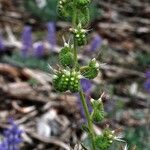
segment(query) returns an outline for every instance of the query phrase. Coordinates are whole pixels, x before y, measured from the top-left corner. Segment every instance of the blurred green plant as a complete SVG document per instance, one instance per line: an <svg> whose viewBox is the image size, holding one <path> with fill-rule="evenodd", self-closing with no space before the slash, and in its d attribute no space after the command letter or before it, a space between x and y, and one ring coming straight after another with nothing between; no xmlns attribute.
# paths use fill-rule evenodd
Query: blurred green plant
<svg viewBox="0 0 150 150"><path fill-rule="evenodd" d="M143 127L128 128L126 128L125 133L125 138L129 145L129 146L134 145L136 146L136 150L149 150L150 148L150 141L149 143L150 139L150 136L149 127L141 126Z"/></svg>
<svg viewBox="0 0 150 150"><path fill-rule="evenodd" d="M148 66L149 64L150 66L150 53L144 53L138 52L136 56L136 61L137 59L138 66L141 65L147 68Z"/></svg>
<svg viewBox="0 0 150 150"><path fill-rule="evenodd" d="M57 12L56 14L57 10L56 11L57 1L59 0L24 0L24 5L25 9L31 13L31 14L39 19L43 22L54 21L56 21L57 15L56 16Z"/></svg>
<svg viewBox="0 0 150 150"><path fill-rule="evenodd" d="M41 59L31 56L26 58L22 58L19 53L16 53L16 52L11 55L13 56L4 56L3 59L4 60L10 63L15 64L22 67L27 67L35 69L38 69L44 71L49 72L48 65L46 64L50 64L53 65L57 63L57 58L58 56L51 54L53 55L48 55L50 56L45 59Z"/></svg>

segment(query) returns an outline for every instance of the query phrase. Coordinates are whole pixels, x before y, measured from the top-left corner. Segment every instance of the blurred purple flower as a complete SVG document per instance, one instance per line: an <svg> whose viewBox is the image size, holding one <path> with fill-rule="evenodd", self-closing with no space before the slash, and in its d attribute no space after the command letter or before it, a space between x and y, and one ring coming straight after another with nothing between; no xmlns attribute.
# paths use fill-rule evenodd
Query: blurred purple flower
<svg viewBox="0 0 150 150"><path fill-rule="evenodd" d="M92 84L90 80L84 78L83 77L80 81L82 88L84 92L85 93L89 93L92 87Z"/></svg>
<svg viewBox="0 0 150 150"><path fill-rule="evenodd" d="M146 81L144 83L144 88L145 90L150 92L150 70L149 70L147 71L146 71L145 75Z"/></svg>
<svg viewBox="0 0 150 150"><path fill-rule="evenodd" d="M3 51L5 46L4 45L2 35L0 33L0 52L2 50Z"/></svg>
<svg viewBox="0 0 150 150"><path fill-rule="evenodd" d="M86 100L88 107L88 108L91 113L92 109L90 103L90 96L92 85L91 81L87 79L84 79L84 78L80 80L81 85L83 90L85 94ZM77 94L77 102L80 112L82 118L85 123L86 121L86 117L85 116L83 107L81 101L79 94Z"/></svg>
<svg viewBox="0 0 150 150"><path fill-rule="evenodd" d="M150 79L147 79L144 84L144 88L145 90L150 92Z"/></svg>
<svg viewBox="0 0 150 150"><path fill-rule="evenodd" d="M10 128L5 131L4 132L3 137L4 135L4 138L2 142L0 144L0 150L19 150L18 145L19 144L22 142L21 134L22 132L14 122L11 118L9 121L9 122L11 126L11 128Z"/></svg>
<svg viewBox="0 0 150 150"><path fill-rule="evenodd" d="M49 43L52 47L53 48L56 44L56 27L55 22L48 22L47 26L48 32L47 38Z"/></svg>
<svg viewBox="0 0 150 150"><path fill-rule="evenodd" d="M145 77L150 79L150 70L149 70L145 73Z"/></svg>
<svg viewBox="0 0 150 150"><path fill-rule="evenodd" d="M101 47L102 43L102 39L100 35L96 34L95 34L90 43L88 49L90 51L95 51L99 49Z"/></svg>
<svg viewBox="0 0 150 150"><path fill-rule="evenodd" d="M32 49L32 28L30 26L26 25L26 27L25 25L22 33L22 47L21 52L23 57L26 57L27 56L30 49Z"/></svg>
<svg viewBox="0 0 150 150"><path fill-rule="evenodd" d="M34 42L33 49L34 47L34 52L35 56L39 58L43 56L44 54L44 46L42 42L36 42L35 44Z"/></svg>
<svg viewBox="0 0 150 150"><path fill-rule="evenodd" d="M82 104L79 94L77 94L77 103L81 116L83 120L83 122L86 122L86 119L83 106L82 105ZM92 112L92 108L90 104L90 95L87 95L85 96L86 100L88 106L89 112Z"/></svg>

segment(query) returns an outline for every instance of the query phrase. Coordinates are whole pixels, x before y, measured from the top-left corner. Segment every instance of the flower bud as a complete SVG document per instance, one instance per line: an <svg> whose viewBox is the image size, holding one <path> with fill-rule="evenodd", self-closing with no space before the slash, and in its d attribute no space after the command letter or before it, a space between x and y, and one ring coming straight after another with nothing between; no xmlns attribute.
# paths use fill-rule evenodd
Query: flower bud
<svg viewBox="0 0 150 150"><path fill-rule="evenodd" d="M103 120L104 118L104 111L103 104L101 100L102 99L97 100L91 99L91 103L93 110L91 114L91 117L92 121L99 122Z"/></svg>
<svg viewBox="0 0 150 150"><path fill-rule="evenodd" d="M107 150L111 145L112 144L115 137L114 133L112 133L112 131L107 128L103 131L102 135L100 135L96 136L95 141L96 147L103 150Z"/></svg>
<svg viewBox="0 0 150 150"><path fill-rule="evenodd" d="M78 72L74 71L72 71L70 75L69 89L70 91L74 93L74 92L78 92L79 90L79 82L80 80L79 79L80 77Z"/></svg>
<svg viewBox="0 0 150 150"><path fill-rule="evenodd" d="M54 76L53 81L53 85L56 90L60 92L64 92L68 90L68 84L69 78L70 76L66 73L62 71L58 71L60 72L56 72L58 73Z"/></svg>
<svg viewBox="0 0 150 150"><path fill-rule="evenodd" d="M90 0L77 0L77 6L82 6L80 7L86 6L92 1Z"/></svg>
<svg viewBox="0 0 150 150"><path fill-rule="evenodd" d="M67 12L66 8L66 4L67 4L71 1L69 0L59 0L57 6L58 13L62 16L66 16Z"/></svg>
<svg viewBox="0 0 150 150"><path fill-rule="evenodd" d="M70 92L78 92L79 90L79 86L80 76L79 72L77 72L74 70L63 70L59 71L54 75L53 80L53 85L56 90L60 92L64 92L68 90L70 90Z"/></svg>
<svg viewBox="0 0 150 150"><path fill-rule="evenodd" d="M59 60L61 65L65 67L67 66L72 67L73 65L73 61L74 63L73 59L73 55L71 51L72 51L72 47L68 44L65 43L65 45L61 50L59 54Z"/></svg>
<svg viewBox="0 0 150 150"><path fill-rule="evenodd" d="M97 63L95 58L91 60L88 66L81 67L80 71L83 76L88 79L93 79L98 75L99 71L99 64Z"/></svg>
<svg viewBox="0 0 150 150"><path fill-rule="evenodd" d="M86 33L87 31L86 30L82 28L81 24L79 24L76 29L71 29L71 30L75 37L77 42L78 46L81 46L85 44L86 42Z"/></svg>

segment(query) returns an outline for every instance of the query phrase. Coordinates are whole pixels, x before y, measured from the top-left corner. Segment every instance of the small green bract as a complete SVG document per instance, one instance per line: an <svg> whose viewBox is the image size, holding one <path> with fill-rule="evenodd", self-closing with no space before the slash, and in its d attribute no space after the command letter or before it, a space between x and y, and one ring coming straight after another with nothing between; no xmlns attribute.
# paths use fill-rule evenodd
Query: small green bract
<svg viewBox="0 0 150 150"><path fill-rule="evenodd" d="M99 122L103 120L104 118L104 112L103 103L101 99L96 100L92 99L91 98L91 102L93 110L91 114L91 117L92 121Z"/></svg>

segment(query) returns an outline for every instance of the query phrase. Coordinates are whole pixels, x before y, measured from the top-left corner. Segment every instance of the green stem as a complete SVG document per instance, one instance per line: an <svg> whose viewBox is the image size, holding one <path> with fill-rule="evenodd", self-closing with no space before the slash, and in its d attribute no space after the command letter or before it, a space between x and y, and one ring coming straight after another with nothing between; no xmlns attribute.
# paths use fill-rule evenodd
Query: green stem
<svg viewBox="0 0 150 150"><path fill-rule="evenodd" d="M87 122L90 134L89 132L89 134L92 142L92 146L93 150L96 150L94 139L95 135L94 133L93 124L91 120L90 115L86 101L84 94L82 90L82 88L79 92L81 100L84 110L86 118L87 118Z"/></svg>
<svg viewBox="0 0 150 150"><path fill-rule="evenodd" d="M74 68L77 69L78 60L77 59L77 42L75 36L73 37L74 41L74 47L73 51L74 55ZM77 24L76 25L77 19L77 13L76 4L76 0L73 0L73 21L72 19L73 23L73 27L76 28Z"/></svg>

